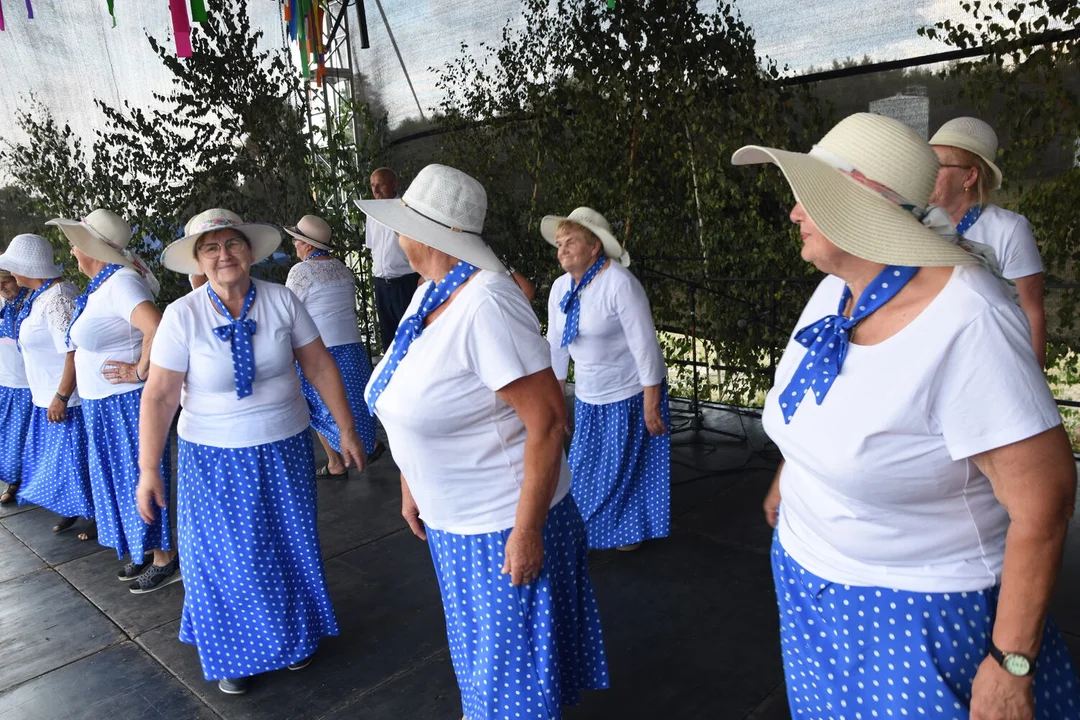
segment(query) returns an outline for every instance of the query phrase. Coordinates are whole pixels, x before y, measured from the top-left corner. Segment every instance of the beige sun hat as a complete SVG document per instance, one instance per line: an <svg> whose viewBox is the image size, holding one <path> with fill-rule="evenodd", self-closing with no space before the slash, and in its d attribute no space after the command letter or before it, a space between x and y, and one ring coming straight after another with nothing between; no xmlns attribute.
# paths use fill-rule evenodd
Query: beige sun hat
<svg viewBox="0 0 1080 720"><path fill-rule="evenodd" d="M478 181L460 170L443 165L431 164L421 170L400 199L370 200L354 200L356 204L365 214L400 234L485 270L506 273L506 268L481 236L487 205L486 191Z"/></svg>
<svg viewBox="0 0 1080 720"><path fill-rule="evenodd" d="M568 220L586 228L600 239L606 256L616 260L624 267L629 267L631 259L628 253L621 245L615 237L610 224L602 214L588 207L578 207L567 216L560 216L548 215L541 220L540 229L541 234L548 243L555 245L557 228L560 223Z"/></svg>
<svg viewBox="0 0 1080 720"><path fill-rule="evenodd" d="M194 246L204 233L231 228L241 233L249 242L256 263L270 256L277 250L281 243L280 231L276 226L265 223L245 222L236 214L226 209L214 208L195 215L185 225L185 235L169 244L162 252L161 264L169 270L190 276L200 274L198 264L194 256Z"/></svg>
<svg viewBox="0 0 1080 720"><path fill-rule="evenodd" d="M781 169L797 200L827 239L850 254L879 264L907 266L950 266L976 264L978 260L923 223L939 216L927 208L940 165L931 146L905 124L893 119L860 112L840 121L808 154L757 146L746 146L733 153L732 162L736 165L773 163Z"/></svg>
<svg viewBox="0 0 1080 720"><path fill-rule="evenodd" d="M994 162L998 149L998 139L992 127L980 119L972 117L958 117L944 123L929 141L930 145L955 147L975 154L987 164L993 175L992 189L999 189L1002 182L1002 172Z"/></svg>
<svg viewBox="0 0 1080 720"><path fill-rule="evenodd" d="M285 232L293 237L325 251L334 251L331 226L320 217L312 215L304 215L295 227L284 227Z"/></svg>
<svg viewBox="0 0 1080 720"><path fill-rule="evenodd" d="M137 271L143 276L155 296L160 290L160 284L144 261L132 250L128 247L132 238L132 232L129 224L112 211L105 209L96 209L83 220L57 218L47 221L46 225L59 227L70 242L83 253L96 260L109 264L118 264Z"/></svg>

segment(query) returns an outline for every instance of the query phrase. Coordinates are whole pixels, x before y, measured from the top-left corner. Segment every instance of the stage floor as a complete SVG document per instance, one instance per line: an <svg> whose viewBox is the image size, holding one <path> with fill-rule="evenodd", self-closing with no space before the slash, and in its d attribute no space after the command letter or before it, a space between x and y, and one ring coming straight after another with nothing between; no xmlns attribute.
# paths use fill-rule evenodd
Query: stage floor
<svg viewBox="0 0 1080 720"><path fill-rule="evenodd" d="M181 582L146 596L134 596L114 576L119 566L114 551L76 540L77 529L57 536L50 532L54 515L36 507L0 508L0 720L132 720L139 718L458 720L462 713L447 651L439 594L426 545L409 533L399 514L398 472L388 453L364 474L319 482L319 525L331 593L342 630L340 637L325 639L312 665L300 672L279 671L258 677L245 697L226 696L202 677L194 647L177 641L183 591ZM605 632L612 688L587 694L582 705L564 714L570 720L685 718L778 720L787 716L768 551L771 532L762 519L761 503L778 459L754 418L709 408L705 425L748 438L681 432L673 437L673 534L634 553L593 552L591 566ZM1076 659L1080 657L1080 531L1075 520L1054 609Z"/></svg>

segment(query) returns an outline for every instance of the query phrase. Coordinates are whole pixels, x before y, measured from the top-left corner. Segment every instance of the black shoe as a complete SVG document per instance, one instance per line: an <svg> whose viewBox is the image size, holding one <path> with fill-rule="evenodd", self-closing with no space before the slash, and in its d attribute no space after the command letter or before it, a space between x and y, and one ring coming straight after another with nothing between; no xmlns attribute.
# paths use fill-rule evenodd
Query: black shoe
<svg viewBox="0 0 1080 720"><path fill-rule="evenodd" d="M305 668L310 665L314 657L314 653L306 658L295 663L288 665L288 670L292 671L296 671L301 670Z"/></svg>
<svg viewBox="0 0 1080 720"><path fill-rule="evenodd" d="M0 505L7 505L16 503L19 486L16 482L15 484L8 484L6 489L0 496Z"/></svg>
<svg viewBox="0 0 1080 720"><path fill-rule="evenodd" d="M249 683L249 677L242 677L240 678L219 680L218 687L221 692L232 695L240 695L248 693Z"/></svg>
<svg viewBox="0 0 1080 720"><path fill-rule="evenodd" d="M121 581L129 582L138 578L152 565L152 559L139 563L135 562L134 560L125 565L117 574L117 579Z"/></svg>
<svg viewBox="0 0 1080 720"><path fill-rule="evenodd" d="M175 558L165 566L150 565L129 587L129 591L134 594L143 594L152 592L173 583L181 580L179 560Z"/></svg>

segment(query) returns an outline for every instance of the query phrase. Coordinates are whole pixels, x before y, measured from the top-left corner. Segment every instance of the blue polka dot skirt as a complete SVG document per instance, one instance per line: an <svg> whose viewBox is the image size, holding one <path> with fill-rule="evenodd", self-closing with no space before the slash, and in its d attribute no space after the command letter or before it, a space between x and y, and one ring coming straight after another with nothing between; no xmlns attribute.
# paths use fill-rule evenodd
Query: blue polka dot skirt
<svg viewBox="0 0 1080 720"><path fill-rule="evenodd" d="M120 559L129 554L133 560L140 561L147 550L172 550L171 525L167 511L159 511L158 521L148 526L139 515L135 497L139 476L139 413L143 389L141 388L95 400L83 399L82 406L88 442L89 468L97 523L99 544L115 549ZM165 492L166 504L170 502L171 457L168 441L161 465L161 476L166 479Z"/></svg>
<svg viewBox="0 0 1080 720"><path fill-rule="evenodd" d="M31 390L27 388L12 388L0 385L0 481L10 484L19 484L23 476L23 452L33 409Z"/></svg>
<svg viewBox="0 0 1080 720"><path fill-rule="evenodd" d="M788 699L792 717L828 720L863 720L910 717L967 720L975 673L988 652L997 599L997 588L976 592L944 593L916 593L883 588L836 585L805 570L788 555L774 535L772 565L780 612L782 645ZM1048 720L1080 720L1080 687L1064 641L1054 622L1048 619L1034 677L1035 717Z"/></svg>
<svg viewBox="0 0 1080 720"><path fill-rule="evenodd" d="M81 406L68 407L64 422L49 423L46 408L33 406L23 454L23 478L18 495L18 504L35 504L65 517L94 518L94 510L87 455L87 443Z"/></svg>
<svg viewBox="0 0 1080 720"><path fill-rule="evenodd" d="M224 449L179 440L178 460L178 540L184 578L185 594L179 640L196 645L206 680L235 679L282 668L314 654L322 636L337 635L339 630L327 588L316 525L316 484L311 435L307 430L291 438L250 448Z"/></svg>
<svg viewBox="0 0 1080 720"><path fill-rule="evenodd" d="M364 392L371 373L371 363L362 342L328 347L341 373L356 425L357 432L364 444L366 452L370 453L375 449L376 431L375 419L370 413L364 397ZM311 427L327 439L333 449L340 452L340 433L334 420L315 388L310 384L297 363L297 369L301 379L302 392L307 400L311 419Z"/></svg>
<svg viewBox="0 0 1080 720"><path fill-rule="evenodd" d="M572 478L571 491L586 523L589 547L596 549L611 548L668 536L670 529L670 432L660 436L650 436L645 423L643 392L623 401L598 406L575 400L575 429L568 457ZM670 424L666 385L661 396L661 411L665 424Z"/></svg>
<svg viewBox="0 0 1080 720"><path fill-rule="evenodd" d="M573 498L569 495L549 511L543 534L545 554L544 566L538 578L528 586L512 586L509 575L503 575L504 549L511 530L475 535L460 535L428 528L428 540L442 594L450 653L461 694L463 713L468 720L561 719L563 706L579 704L582 690L605 689L610 683L597 604L589 576L585 528Z"/></svg>

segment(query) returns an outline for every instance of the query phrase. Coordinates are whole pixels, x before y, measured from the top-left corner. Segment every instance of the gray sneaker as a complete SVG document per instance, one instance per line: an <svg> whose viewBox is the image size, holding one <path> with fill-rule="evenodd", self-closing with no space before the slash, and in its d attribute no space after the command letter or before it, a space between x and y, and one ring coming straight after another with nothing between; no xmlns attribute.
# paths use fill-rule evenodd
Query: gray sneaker
<svg viewBox="0 0 1080 720"><path fill-rule="evenodd" d="M155 591L165 586L181 580L179 558L177 557L165 566L150 565L129 587L129 591L134 594L143 594Z"/></svg>
<svg viewBox="0 0 1080 720"><path fill-rule="evenodd" d="M134 560L126 564L117 574L117 579L121 581L129 582L134 580L141 576L152 563L152 559L148 559L141 563L135 562Z"/></svg>
<svg viewBox="0 0 1080 720"><path fill-rule="evenodd" d="M249 677L242 677L233 679L223 679L219 681L218 686L220 691L226 694L235 695L240 695L248 693L249 683Z"/></svg>

